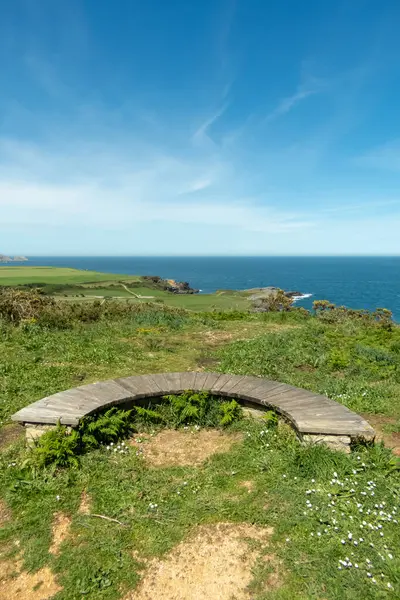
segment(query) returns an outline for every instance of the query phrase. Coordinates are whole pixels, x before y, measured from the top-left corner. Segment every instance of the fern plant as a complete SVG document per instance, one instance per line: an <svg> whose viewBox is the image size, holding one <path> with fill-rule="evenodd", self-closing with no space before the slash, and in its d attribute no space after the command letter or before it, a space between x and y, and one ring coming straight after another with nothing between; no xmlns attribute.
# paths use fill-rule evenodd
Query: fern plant
<svg viewBox="0 0 400 600"><path fill-rule="evenodd" d="M103 414L96 416L90 416L83 419L79 427L79 432L81 437L82 445L87 449L93 449L98 447L102 444L107 444L116 441L127 436L131 431L133 427L133 422L131 416L132 410L121 410L116 407L112 407Z"/></svg>
<svg viewBox="0 0 400 600"><path fill-rule="evenodd" d="M189 390L180 395L169 395L164 397L170 406L171 418L173 426L179 426L185 424L191 424L204 425L207 413L210 407L211 397L207 392L201 392L195 393Z"/></svg>
<svg viewBox="0 0 400 600"><path fill-rule="evenodd" d="M34 447L24 465L34 468L43 468L52 465L55 467L75 467L79 466L79 462L78 455L80 451L81 441L78 431L74 430L70 431L59 423L56 428L45 433L37 440Z"/></svg>
<svg viewBox="0 0 400 600"><path fill-rule="evenodd" d="M236 421L240 420L243 416L243 409L234 399L229 402L222 402L219 408L220 416L219 424L224 427L229 425Z"/></svg>
<svg viewBox="0 0 400 600"><path fill-rule="evenodd" d="M145 425L155 424L159 424L164 422L164 418L162 414L149 408L139 407L141 406L135 406L136 417L136 421Z"/></svg>
<svg viewBox="0 0 400 600"><path fill-rule="evenodd" d="M266 411L265 415L263 417L264 420L267 426L267 427L272 429L277 427L279 422L279 420L277 414L272 410L268 410L270 411Z"/></svg>

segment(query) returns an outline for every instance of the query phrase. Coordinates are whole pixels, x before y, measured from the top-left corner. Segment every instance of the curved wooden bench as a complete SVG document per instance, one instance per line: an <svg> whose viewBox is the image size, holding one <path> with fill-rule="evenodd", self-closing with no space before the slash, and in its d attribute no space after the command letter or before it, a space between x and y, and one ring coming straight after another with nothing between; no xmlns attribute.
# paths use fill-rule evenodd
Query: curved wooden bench
<svg viewBox="0 0 400 600"><path fill-rule="evenodd" d="M325 442L336 447L348 448L351 442L358 440L373 441L375 432L368 422L342 405L324 396L285 384L252 376L240 376L216 373L192 372L152 374L122 378L86 385L60 392L30 404L13 415L12 419L30 426L62 424L74 427L83 417L109 407L149 397L158 397L169 394L179 394L186 390L206 391L216 395L233 398L274 410L288 420L302 439Z"/></svg>

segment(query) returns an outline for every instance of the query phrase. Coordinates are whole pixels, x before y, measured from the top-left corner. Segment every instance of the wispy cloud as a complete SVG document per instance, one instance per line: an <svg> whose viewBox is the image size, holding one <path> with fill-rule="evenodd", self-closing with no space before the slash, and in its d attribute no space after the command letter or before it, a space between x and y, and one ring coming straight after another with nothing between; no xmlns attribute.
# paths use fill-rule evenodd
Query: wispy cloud
<svg viewBox="0 0 400 600"><path fill-rule="evenodd" d="M201 161L164 156L158 151L143 156L143 162L137 167L123 160L124 149L106 154L92 147L82 147L72 155L42 150L13 141L13 157L0 171L0 204L3 226L21 223L21 209L24 220L44 226L55 224L74 225L83 220L88 227L112 227L126 232L133 223L145 223L186 224L212 226L221 226L225 229L268 233L287 232L300 228L313 227L313 220L295 211L281 210L250 196L243 197L238 193L232 172L217 158L205 158ZM189 202L188 194L195 194ZM108 175L105 180L103 174L104 170ZM201 198L193 192L201 192Z"/></svg>
<svg viewBox="0 0 400 600"><path fill-rule="evenodd" d="M265 117L265 122L270 122L286 114L292 110L300 103L304 100L322 91L323 85L321 81L315 79L311 79L305 83L300 84L294 94L291 95L280 100L277 106Z"/></svg>
<svg viewBox="0 0 400 600"><path fill-rule="evenodd" d="M218 109L200 125L192 136L192 140L195 145L214 144L214 141L210 133L210 130L215 123L223 116L228 107L228 102Z"/></svg>

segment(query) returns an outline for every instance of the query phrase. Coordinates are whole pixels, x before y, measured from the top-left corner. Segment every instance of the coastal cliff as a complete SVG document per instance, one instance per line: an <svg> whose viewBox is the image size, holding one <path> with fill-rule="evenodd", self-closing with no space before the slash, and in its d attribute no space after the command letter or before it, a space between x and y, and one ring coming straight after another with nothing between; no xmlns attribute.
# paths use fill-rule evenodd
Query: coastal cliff
<svg viewBox="0 0 400 600"><path fill-rule="evenodd" d="M0 263L19 262L24 262L28 261L28 258L21 256L10 257L5 255L0 254Z"/></svg>

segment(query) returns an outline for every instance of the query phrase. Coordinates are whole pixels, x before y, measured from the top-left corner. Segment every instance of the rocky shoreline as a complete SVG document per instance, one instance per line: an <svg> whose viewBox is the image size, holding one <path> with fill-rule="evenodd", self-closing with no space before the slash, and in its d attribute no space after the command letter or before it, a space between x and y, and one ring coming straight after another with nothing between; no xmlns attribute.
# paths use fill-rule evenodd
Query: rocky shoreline
<svg viewBox="0 0 400 600"><path fill-rule="evenodd" d="M142 278L145 282L150 284L150 285L162 290L177 294L197 294L200 290L191 287L188 282L179 282L172 279L163 279L158 276L143 276Z"/></svg>
<svg viewBox="0 0 400 600"><path fill-rule="evenodd" d="M257 300L269 297L275 294L281 289L273 286L267 286L269 287L256 288L252 288L244 291L251 294L250 297L251 300ZM303 296L303 292L288 290L290 291L284 291L284 295L288 298L295 299Z"/></svg>

